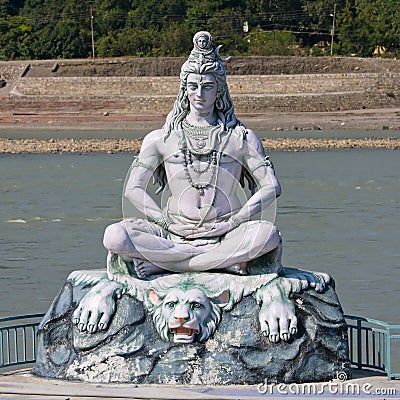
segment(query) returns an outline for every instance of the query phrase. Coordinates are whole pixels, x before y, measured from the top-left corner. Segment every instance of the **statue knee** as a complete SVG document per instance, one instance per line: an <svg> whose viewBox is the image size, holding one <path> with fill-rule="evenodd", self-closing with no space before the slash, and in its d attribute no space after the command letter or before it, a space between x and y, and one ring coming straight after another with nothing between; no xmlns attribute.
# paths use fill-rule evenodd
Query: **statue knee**
<svg viewBox="0 0 400 400"><path fill-rule="evenodd" d="M267 221L260 221L260 237L266 239L269 244L269 246L273 248L278 247L282 239L281 240L281 235L279 230L276 226L271 223Z"/></svg>
<svg viewBox="0 0 400 400"><path fill-rule="evenodd" d="M105 230L103 240L103 244L105 248L109 251L113 253L119 254L123 253L126 246L127 239L129 240L127 233L123 225L117 223L108 226Z"/></svg>

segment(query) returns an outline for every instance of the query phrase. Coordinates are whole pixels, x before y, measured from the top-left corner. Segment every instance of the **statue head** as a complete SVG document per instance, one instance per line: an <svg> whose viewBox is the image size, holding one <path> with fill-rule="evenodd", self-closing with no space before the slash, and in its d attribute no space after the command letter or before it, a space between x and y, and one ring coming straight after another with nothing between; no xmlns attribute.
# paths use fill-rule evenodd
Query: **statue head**
<svg viewBox="0 0 400 400"><path fill-rule="evenodd" d="M209 75L213 76L217 84L217 94L215 102L215 109L224 126L224 129L230 130L235 128L238 122L234 114L234 110L232 101L230 97L226 80L226 72L224 62L229 60L221 57L219 53L220 46L213 48L212 43L212 37L210 33L205 31L200 31L195 34L193 40L194 46L186 62L182 65L180 75L180 86L178 96L174 104L173 110L169 113L164 127L168 135L171 131L179 129L179 124L186 116L190 109L190 105L187 94L187 79L190 74Z"/></svg>
<svg viewBox="0 0 400 400"><path fill-rule="evenodd" d="M193 39L194 49L195 49L199 51L203 51L207 49L212 51L212 38L210 33L206 31L199 31L194 35Z"/></svg>

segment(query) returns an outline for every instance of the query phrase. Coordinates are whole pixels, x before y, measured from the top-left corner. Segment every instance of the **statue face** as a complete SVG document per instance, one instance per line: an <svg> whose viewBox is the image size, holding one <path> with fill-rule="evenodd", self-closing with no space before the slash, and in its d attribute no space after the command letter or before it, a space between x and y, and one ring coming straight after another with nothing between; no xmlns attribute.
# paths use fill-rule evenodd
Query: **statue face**
<svg viewBox="0 0 400 400"><path fill-rule="evenodd" d="M215 103L217 96L217 83L213 75L209 74L200 75L202 74L189 73L187 80L187 93L190 104L192 110L202 113L213 112Z"/></svg>
<svg viewBox="0 0 400 400"><path fill-rule="evenodd" d="M197 40L197 44L199 48L204 49L208 46L209 42L208 38L204 35L201 35Z"/></svg>

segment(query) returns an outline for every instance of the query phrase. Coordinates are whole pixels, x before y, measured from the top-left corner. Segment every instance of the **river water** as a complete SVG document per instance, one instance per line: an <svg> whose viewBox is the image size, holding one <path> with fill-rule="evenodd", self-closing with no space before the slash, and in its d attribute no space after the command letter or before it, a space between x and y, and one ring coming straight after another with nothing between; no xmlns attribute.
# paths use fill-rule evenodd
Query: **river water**
<svg viewBox="0 0 400 400"><path fill-rule="evenodd" d="M276 222L283 235L285 245L283 260L284 265L330 273L335 280L338 294L346 313L379 319L391 323L400 323L399 297L400 260L399 231L400 199L400 160L398 151L380 150L352 150L287 153L283 152L270 153L284 191L278 202ZM105 268L106 252L102 245L102 237L105 226L121 218L121 194L126 173L132 160L131 154L100 154L84 155L62 154L40 154L36 155L0 155L1 184L0 189L1 206L0 211L0 316L46 311L70 272L77 269Z"/></svg>

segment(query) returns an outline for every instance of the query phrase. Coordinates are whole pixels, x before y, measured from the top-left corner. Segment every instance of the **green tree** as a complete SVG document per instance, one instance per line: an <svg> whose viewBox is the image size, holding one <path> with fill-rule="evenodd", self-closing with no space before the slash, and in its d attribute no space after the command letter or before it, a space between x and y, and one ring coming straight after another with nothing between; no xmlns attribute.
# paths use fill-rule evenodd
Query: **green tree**
<svg viewBox="0 0 400 400"><path fill-rule="evenodd" d="M320 41L330 41L333 8L336 3L336 27L335 48L339 54L349 55L370 56L376 46L383 46L393 54L398 54L400 47L400 8L397 0L289 0L284 2L280 0L200 0L193 2L185 0L0 0L0 57L9 59L16 58L35 58L86 57L91 54L91 11L93 15L94 32L97 56L108 55L160 55L185 55L190 51L192 35L199 30L209 30L213 35L215 43L223 44L223 54L290 54L296 42L310 47ZM245 20L248 24L251 35L242 32Z"/></svg>
<svg viewBox="0 0 400 400"><path fill-rule="evenodd" d="M29 39L32 28L28 21L19 16L9 16L6 18L0 18L0 59L4 60L23 59L27 59L31 58L30 46Z"/></svg>
<svg viewBox="0 0 400 400"><path fill-rule="evenodd" d="M372 38L374 47L375 46L383 45L389 52L398 53L400 50L400 5L398 0L376 0L373 4L373 19L374 33Z"/></svg>
<svg viewBox="0 0 400 400"><path fill-rule="evenodd" d="M354 54L360 56L368 56L372 54L374 47L372 37L374 30L372 14L372 7L370 2L366 0L347 0L345 6L342 11L338 13L338 23L337 28L341 54L348 55Z"/></svg>
<svg viewBox="0 0 400 400"><path fill-rule="evenodd" d="M288 56L293 54L293 46L295 42L295 38L290 32L278 31L267 32L263 31L259 26L250 32L249 39L249 55L259 55L266 56L277 55Z"/></svg>
<svg viewBox="0 0 400 400"><path fill-rule="evenodd" d="M24 2L23 0L0 0L0 17L2 18L6 18L9 16L13 16L17 15Z"/></svg>
<svg viewBox="0 0 400 400"><path fill-rule="evenodd" d="M105 56L150 56L155 55L153 50L157 48L157 32L153 30L141 30L129 28L117 34L118 35L111 34L104 38L103 38L98 42L97 53L100 57Z"/></svg>
<svg viewBox="0 0 400 400"><path fill-rule="evenodd" d="M192 35L188 28L186 24L180 24L173 22L159 34L158 49L158 54L165 56L180 56L187 55L193 47L192 39Z"/></svg>

